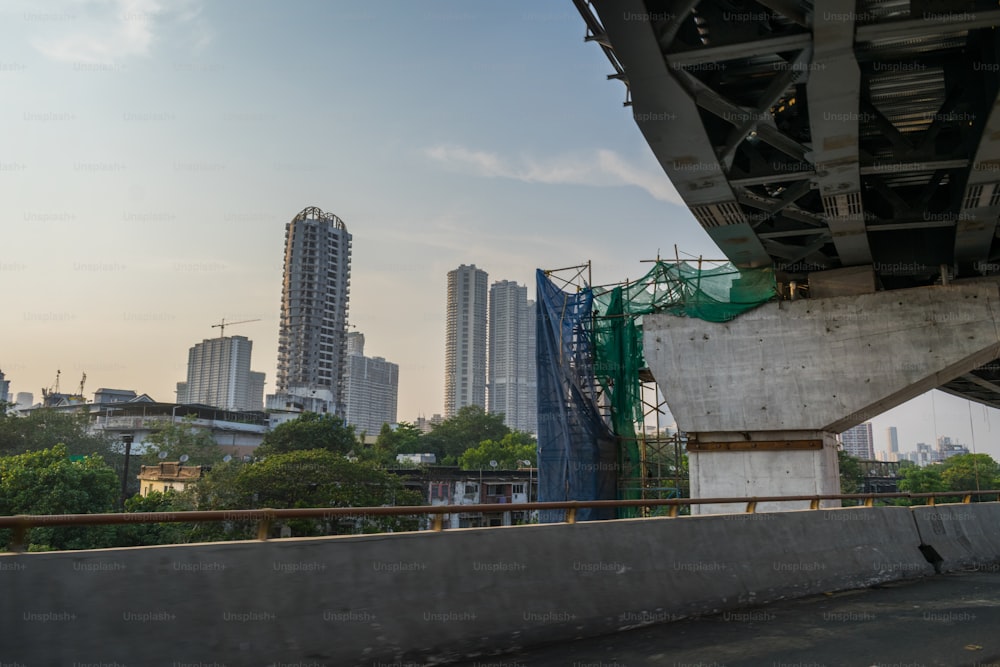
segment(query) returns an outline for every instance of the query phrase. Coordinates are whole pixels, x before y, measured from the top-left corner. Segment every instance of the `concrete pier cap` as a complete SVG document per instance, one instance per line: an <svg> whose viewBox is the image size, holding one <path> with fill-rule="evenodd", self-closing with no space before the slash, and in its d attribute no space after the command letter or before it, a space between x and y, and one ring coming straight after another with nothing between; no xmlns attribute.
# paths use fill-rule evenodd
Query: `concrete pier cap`
<svg viewBox="0 0 1000 667"><path fill-rule="evenodd" d="M644 356L679 427L690 435L689 459L692 497L739 497L840 493L835 435L1000 357L1000 288L994 283L972 283L769 303L723 324L662 314L644 316ZM807 508L808 502L759 504L758 512ZM743 511L740 505L705 505L693 511L710 514Z"/></svg>

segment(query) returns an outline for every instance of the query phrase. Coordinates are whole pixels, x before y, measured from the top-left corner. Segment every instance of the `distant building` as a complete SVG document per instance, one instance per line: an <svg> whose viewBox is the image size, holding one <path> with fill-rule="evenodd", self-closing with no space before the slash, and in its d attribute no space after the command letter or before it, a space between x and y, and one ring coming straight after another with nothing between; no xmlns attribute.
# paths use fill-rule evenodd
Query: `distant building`
<svg viewBox="0 0 1000 667"><path fill-rule="evenodd" d="M105 388L99 388L94 394L94 404L124 403L129 402L137 398L137 393L133 390L129 390Z"/></svg>
<svg viewBox="0 0 1000 667"><path fill-rule="evenodd" d="M474 265L463 265L448 273L445 372L444 418L452 418L464 406L477 405L486 410L487 352L487 318L488 274Z"/></svg>
<svg viewBox="0 0 1000 667"><path fill-rule="evenodd" d="M409 454L397 454L396 459L397 463L420 465L421 464L436 464L436 455L433 453L411 453Z"/></svg>
<svg viewBox="0 0 1000 667"><path fill-rule="evenodd" d="M510 428L537 434L537 383L535 357L535 327L534 302L527 299L527 288L511 281L496 281L490 289L489 308L489 381L488 385L489 413L504 414L504 423Z"/></svg>
<svg viewBox="0 0 1000 667"><path fill-rule="evenodd" d="M899 453L898 432L896 427L892 426L887 428L888 455L886 460L890 462L894 462L899 460Z"/></svg>
<svg viewBox="0 0 1000 667"><path fill-rule="evenodd" d="M18 392L16 395L16 408L20 410L32 407L34 403L33 393L29 392Z"/></svg>
<svg viewBox="0 0 1000 667"><path fill-rule="evenodd" d="M462 470L457 467L435 466L427 466L410 470L390 468L390 472L401 476L407 488L421 491L431 506L448 505L502 504L511 506L509 510L497 512L459 512L443 515L443 521L446 528L505 526L531 522L537 518L537 512L519 509L517 505L537 500L537 470L530 468L514 470Z"/></svg>
<svg viewBox="0 0 1000 667"><path fill-rule="evenodd" d="M392 424L396 422L398 391L398 365L379 357L371 358L364 356L364 335L359 332L350 332L347 336L347 357L344 380L346 409L344 418L347 423L354 426L357 433L366 432L369 436L376 435L381 431L383 424Z"/></svg>
<svg viewBox="0 0 1000 667"><path fill-rule="evenodd" d="M440 414L435 413L429 419L422 416L418 416L413 425L423 433L427 433L431 432L434 426L444 422L444 417Z"/></svg>
<svg viewBox="0 0 1000 667"><path fill-rule="evenodd" d="M971 453L966 446L961 444L947 436L940 436L937 441L937 448L935 460L939 461L943 461L953 456Z"/></svg>
<svg viewBox="0 0 1000 667"><path fill-rule="evenodd" d="M848 454L857 458L868 460L875 460L872 425L869 421L844 431L840 436L840 440L844 451Z"/></svg>
<svg viewBox="0 0 1000 667"><path fill-rule="evenodd" d="M154 466L142 465L138 477L140 484L140 495L145 497L154 492L164 493L168 490L183 491L190 485L200 480L203 475L203 466L186 466L178 462L162 462Z"/></svg>
<svg viewBox="0 0 1000 667"><path fill-rule="evenodd" d="M268 409L305 409L316 412L331 412L343 418L346 407L342 380L344 376L352 242L352 237L341 218L315 207L301 210L286 226L283 281L278 350L276 393L267 397Z"/></svg>
<svg viewBox="0 0 1000 667"><path fill-rule="evenodd" d="M184 404L200 404L230 410L258 410L262 408L263 384L260 379L263 374L256 373L257 381L251 379L251 366L252 341L243 336L228 336L206 340L189 349L186 381L178 384L177 402Z"/></svg>
<svg viewBox="0 0 1000 667"><path fill-rule="evenodd" d="M5 375L1 369L0 372L0 402L10 402L10 380L5 379Z"/></svg>

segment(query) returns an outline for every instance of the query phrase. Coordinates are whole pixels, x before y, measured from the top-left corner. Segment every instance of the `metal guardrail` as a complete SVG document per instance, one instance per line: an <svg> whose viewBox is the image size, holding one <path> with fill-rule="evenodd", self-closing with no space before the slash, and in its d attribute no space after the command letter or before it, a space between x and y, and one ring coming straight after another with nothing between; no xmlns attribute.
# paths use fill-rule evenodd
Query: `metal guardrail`
<svg viewBox="0 0 1000 667"><path fill-rule="evenodd" d="M962 497L962 503L971 503L974 496L995 495L1000 503L1000 489L918 493L840 494L712 498L691 498L571 501L457 505L305 508L238 510L200 510L176 512L151 512L84 514L0 516L0 529L13 529L8 551L21 551L29 529L44 526L67 526L234 521L258 521L257 540L266 541L274 520L312 518L330 519L347 517L354 518L373 516L432 516L432 531L444 531L443 515L475 512L492 513L539 510L565 510L564 523L575 524L577 511L583 508L670 507L666 517L676 519L682 506L713 504L745 504L744 513L755 513L758 504L772 502L810 501L810 510L818 510L823 500L862 500L862 506L873 507L876 500L904 499L926 499L926 505L933 506L938 497Z"/></svg>

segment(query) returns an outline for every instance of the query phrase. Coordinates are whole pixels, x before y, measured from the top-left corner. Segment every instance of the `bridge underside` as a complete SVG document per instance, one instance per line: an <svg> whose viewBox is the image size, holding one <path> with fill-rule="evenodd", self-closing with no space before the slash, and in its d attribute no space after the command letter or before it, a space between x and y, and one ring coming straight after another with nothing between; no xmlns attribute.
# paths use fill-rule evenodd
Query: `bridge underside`
<svg viewBox="0 0 1000 667"><path fill-rule="evenodd" d="M737 0L574 0L588 25L588 39L599 43L628 91L626 101L653 152L699 223L731 261L741 266L773 265L783 290L817 291L827 271L864 266L863 286L825 296L910 288L1000 275L1000 114L997 107L1000 73L1000 8L984 0ZM942 390L1000 408L1000 359L941 386Z"/></svg>

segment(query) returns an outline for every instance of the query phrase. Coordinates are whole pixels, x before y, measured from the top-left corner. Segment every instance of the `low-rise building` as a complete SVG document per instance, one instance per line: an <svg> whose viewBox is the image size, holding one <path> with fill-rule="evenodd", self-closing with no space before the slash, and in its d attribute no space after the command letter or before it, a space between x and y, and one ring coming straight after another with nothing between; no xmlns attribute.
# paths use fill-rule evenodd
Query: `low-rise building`
<svg viewBox="0 0 1000 667"><path fill-rule="evenodd" d="M430 506L446 505L510 504L510 511L487 513L477 511L459 512L443 515L445 528L461 528L507 526L534 522L538 512L517 509L516 505L537 500L537 470L533 468L510 470L462 470L457 467L441 466L427 466L419 469L391 471L404 477L406 487L422 492Z"/></svg>
<svg viewBox="0 0 1000 667"><path fill-rule="evenodd" d="M203 475L209 468L201 465L193 466L186 466L179 462L162 462L154 466L142 465L138 477L140 484L140 495L145 497L154 492L164 493L169 490L180 492L200 480Z"/></svg>

